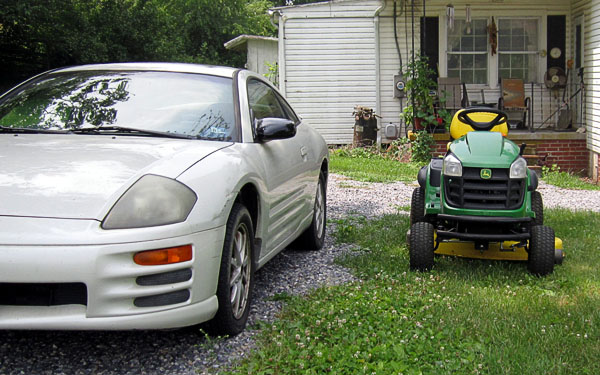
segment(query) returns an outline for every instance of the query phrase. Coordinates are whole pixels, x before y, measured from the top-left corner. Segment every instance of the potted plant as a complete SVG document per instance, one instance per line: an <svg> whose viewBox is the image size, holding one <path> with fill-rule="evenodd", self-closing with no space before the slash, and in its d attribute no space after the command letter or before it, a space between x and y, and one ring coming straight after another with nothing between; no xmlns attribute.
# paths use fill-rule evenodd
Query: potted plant
<svg viewBox="0 0 600 375"><path fill-rule="evenodd" d="M406 88L408 105L404 108L402 116L406 124L413 123L413 130L426 130L433 131L437 128L445 128L444 120L449 116L444 110L436 110L434 106L434 102L436 98L436 92L437 84L432 78L435 73L429 66L426 56L419 56L414 60L408 63L405 73L407 79Z"/></svg>

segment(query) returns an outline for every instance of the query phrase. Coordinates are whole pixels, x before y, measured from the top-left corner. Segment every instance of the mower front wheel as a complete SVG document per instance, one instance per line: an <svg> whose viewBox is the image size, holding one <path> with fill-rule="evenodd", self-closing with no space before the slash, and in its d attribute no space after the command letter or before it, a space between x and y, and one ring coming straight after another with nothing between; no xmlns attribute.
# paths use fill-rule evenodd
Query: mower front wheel
<svg viewBox="0 0 600 375"><path fill-rule="evenodd" d="M532 222L534 226L537 225L543 225L543 202L541 193L537 191L533 191L531 194L531 203L532 209L536 216L533 220Z"/></svg>
<svg viewBox="0 0 600 375"><path fill-rule="evenodd" d="M538 276L543 276L553 272L555 261L555 234L553 229L547 226L541 225L536 225L531 228L531 236L529 244L528 268L531 273Z"/></svg>
<svg viewBox="0 0 600 375"><path fill-rule="evenodd" d="M410 227L409 242L409 247L410 267L412 270L423 271L428 271L434 266L434 228L432 224L425 222L416 222Z"/></svg>
<svg viewBox="0 0 600 375"><path fill-rule="evenodd" d="M425 222L425 193L424 189L420 188L414 188L411 199L410 220L411 225L418 222Z"/></svg>

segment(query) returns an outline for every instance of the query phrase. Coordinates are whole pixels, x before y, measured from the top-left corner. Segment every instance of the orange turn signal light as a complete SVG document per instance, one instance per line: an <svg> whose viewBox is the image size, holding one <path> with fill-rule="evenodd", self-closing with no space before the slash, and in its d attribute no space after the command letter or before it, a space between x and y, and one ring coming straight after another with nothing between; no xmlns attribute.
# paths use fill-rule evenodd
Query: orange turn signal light
<svg viewBox="0 0 600 375"><path fill-rule="evenodd" d="M184 246L162 249L144 251L136 253L133 258L136 264L145 266L170 264L188 261L192 259L192 245L184 245Z"/></svg>

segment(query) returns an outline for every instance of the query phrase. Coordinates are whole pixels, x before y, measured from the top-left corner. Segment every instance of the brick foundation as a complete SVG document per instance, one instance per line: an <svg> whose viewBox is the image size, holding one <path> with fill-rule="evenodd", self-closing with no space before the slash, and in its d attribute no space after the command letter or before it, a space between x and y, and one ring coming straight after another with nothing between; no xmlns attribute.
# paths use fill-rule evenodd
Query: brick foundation
<svg viewBox="0 0 600 375"><path fill-rule="evenodd" d="M590 151L587 150L585 134L573 133L546 133L539 132L537 133L517 133L509 134L508 138L517 144L526 143L528 147L525 152L526 154L531 152L538 156L537 165L547 166L558 165L562 171L567 171L584 176L588 176L589 170ZM434 151L434 156L441 156L445 154L449 140L449 134L435 134L436 143ZM598 163L598 168L600 168L600 162L596 160Z"/></svg>

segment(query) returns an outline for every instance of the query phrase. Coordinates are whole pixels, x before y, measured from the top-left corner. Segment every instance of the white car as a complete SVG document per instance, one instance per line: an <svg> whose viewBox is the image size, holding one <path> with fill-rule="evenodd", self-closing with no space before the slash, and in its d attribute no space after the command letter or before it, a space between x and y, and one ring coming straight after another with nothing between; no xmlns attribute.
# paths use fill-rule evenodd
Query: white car
<svg viewBox="0 0 600 375"><path fill-rule="evenodd" d="M328 151L322 136L301 120L272 85L258 75L245 70L187 64L129 63L79 66L50 71L30 79L0 97L0 329L157 329L188 326L210 321L209 326L215 333L235 335L244 329L250 308L254 272L291 243L308 250L322 248L325 234Z"/></svg>

